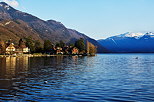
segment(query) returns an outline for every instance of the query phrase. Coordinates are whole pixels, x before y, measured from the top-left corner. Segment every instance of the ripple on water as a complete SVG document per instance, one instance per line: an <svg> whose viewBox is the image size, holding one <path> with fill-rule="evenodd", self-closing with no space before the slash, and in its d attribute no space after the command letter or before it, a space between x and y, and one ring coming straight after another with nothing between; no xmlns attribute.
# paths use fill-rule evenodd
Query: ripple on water
<svg viewBox="0 0 154 102"><path fill-rule="evenodd" d="M0 67L0 101L4 102L11 101L15 102L26 101L37 101L44 101L48 102L53 101L59 102L60 101L83 101L87 102L108 101L118 101L131 102L138 101L145 102L154 101L154 55L152 54L105 54L101 55L101 54L94 57L54 57L24 58L23 60L19 60L6 58L0 58L0 62L3 66ZM14 66L11 66L11 63L6 63L5 59L6 60L14 60ZM44 84L45 79L48 83ZM137 55L138 59L135 59Z"/></svg>

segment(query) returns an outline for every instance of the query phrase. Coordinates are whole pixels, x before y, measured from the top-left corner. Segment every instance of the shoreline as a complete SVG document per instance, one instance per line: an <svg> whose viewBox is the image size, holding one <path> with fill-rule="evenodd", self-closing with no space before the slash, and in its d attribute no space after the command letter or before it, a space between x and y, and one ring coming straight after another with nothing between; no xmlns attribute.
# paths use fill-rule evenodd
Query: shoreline
<svg viewBox="0 0 154 102"><path fill-rule="evenodd" d="M70 56L68 55L42 55L44 54L40 55L35 55L31 54L28 54L24 55L0 55L0 57L46 57L59 56Z"/></svg>
<svg viewBox="0 0 154 102"><path fill-rule="evenodd" d="M0 55L0 59L1 57L54 57L54 56L85 56L85 55L78 54L78 55L48 55L48 54L38 54L38 55L35 55L35 54L22 54L22 55ZM86 56L87 56L87 55Z"/></svg>

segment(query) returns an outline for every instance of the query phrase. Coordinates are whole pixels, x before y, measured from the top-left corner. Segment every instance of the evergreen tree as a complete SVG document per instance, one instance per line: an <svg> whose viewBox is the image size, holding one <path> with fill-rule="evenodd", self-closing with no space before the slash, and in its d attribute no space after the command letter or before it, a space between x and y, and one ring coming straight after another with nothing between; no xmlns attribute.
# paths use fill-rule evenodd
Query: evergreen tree
<svg viewBox="0 0 154 102"><path fill-rule="evenodd" d="M62 49L65 45L65 43L61 40L59 43L59 44Z"/></svg>
<svg viewBox="0 0 154 102"><path fill-rule="evenodd" d="M1 53L5 53L6 47L6 46L4 41L0 39L0 44L1 52L0 50Z"/></svg>
<svg viewBox="0 0 154 102"><path fill-rule="evenodd" d="M26 44L27 47L31 49L30 50L32 53L35 52L35 44L31 37L27 37L29 38L25 38Z"/></svg>
<svg viewBox="0 0 154 102"><path fill-rule="evenodd" d="M60 43L56 43L56 47L60 47Z"/></svg>
<svg viewBox="0 0 154 102"><path fill-rule="evenodd" d="M72 43L70 43L69 46L74 47L74 44Z"/></svg>
<svg viewBox="0 0 154 102"><path fill-rule="evenodd" d="M45 52L49 52L53 47L53 46L50 40L45 40L44 43L44 50Z"/></svg>
<svg viewBox="0 0 154 102"><path fill-rule="evenodd" d="M38 41L35 41L35 52L38 53L42 52L42 46L40 42L41 41L36 40Z"/></svg>
<svg viewBox="0 0 154 102"><path fill-rule="evenodd" d="M75 42L75 48L76 46L79 50L81 52L85 51L85 45L84 40L85 39L81 38Z"/></svg>

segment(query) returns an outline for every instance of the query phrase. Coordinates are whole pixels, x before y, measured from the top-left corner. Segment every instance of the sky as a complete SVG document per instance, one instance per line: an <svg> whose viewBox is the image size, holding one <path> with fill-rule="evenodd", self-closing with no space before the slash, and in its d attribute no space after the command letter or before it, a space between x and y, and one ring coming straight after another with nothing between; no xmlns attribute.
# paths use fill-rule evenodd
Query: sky
<svg viewBox="0 0 154 102"><path fill-rule="evenodd" d="M12 6L24 12L26 12L36 16L44 20L50 20L50 19L58 21L62 23L68 28L74 29L91 37L95 39L102 39L127 32L154 32L154 0L0 0L8 3Z"/></svg>

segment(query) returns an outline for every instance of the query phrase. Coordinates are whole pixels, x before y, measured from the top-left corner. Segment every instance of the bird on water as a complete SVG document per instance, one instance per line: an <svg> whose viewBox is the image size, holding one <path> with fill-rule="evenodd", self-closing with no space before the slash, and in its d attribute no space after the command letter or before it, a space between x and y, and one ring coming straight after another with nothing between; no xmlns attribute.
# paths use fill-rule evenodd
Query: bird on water
<svg viewBox="0 0 154 102"><path fill-rule="evenodd" d="M44 84L47 84L48 82L49 81L44 81Z"/></svg>

